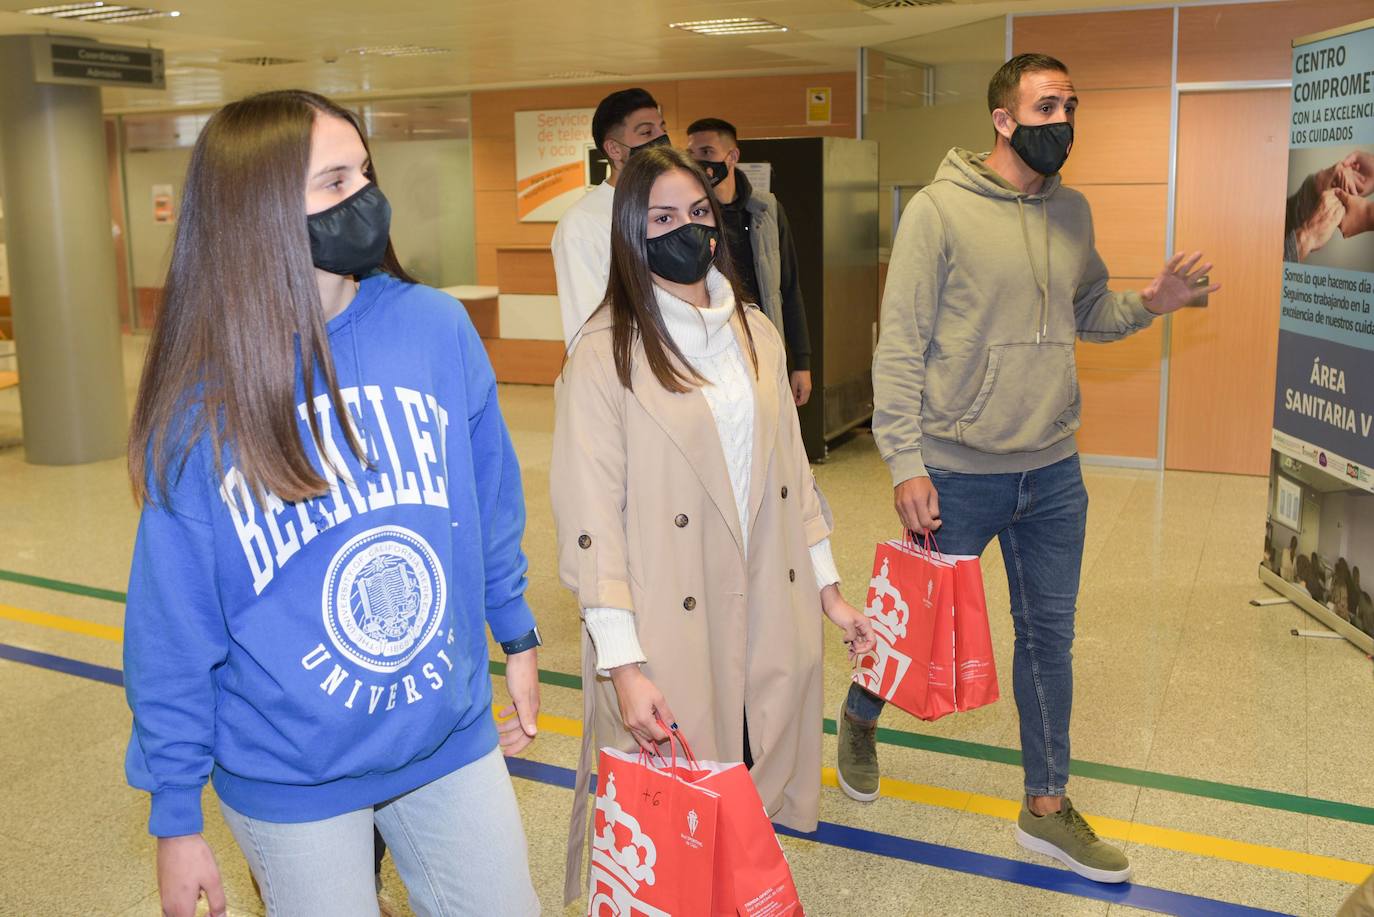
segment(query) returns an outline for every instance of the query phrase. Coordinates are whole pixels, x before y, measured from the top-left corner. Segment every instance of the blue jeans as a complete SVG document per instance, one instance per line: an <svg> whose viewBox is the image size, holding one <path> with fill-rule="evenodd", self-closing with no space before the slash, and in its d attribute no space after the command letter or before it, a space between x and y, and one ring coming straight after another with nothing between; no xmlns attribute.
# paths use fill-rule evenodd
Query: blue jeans
<svg viewBox="0 0 1374 917"><path fill-rule="evenodd" d="M247 817L220 801L222 812L258 883L270 917L377 917L379 910L374 877L374 825L381 831L408 892L411 908L421 917L455 917L459 915L534 917L541 909L531 883L524 831L510 778L499 750L493 752L442 778L388 802L319 821L302 823L273 823Z"/></svg>
<svg viewBox="0 0 1374 917"><path fill-rule="evenodd" d="M1012 676L1013 690L1018 710L1026 794L1034 796L1063 796L1069 776L1074 621L1084 545L1088 499L1077 455L1047 467L1028 472L1004 474L966 474L927 469L937 491L942 524L935 534L940 548L946 554L980 555L994 537L999 539L1008 578L1015 637ZM845 709L856 719L873 722L882 711L885 702L855 684L849 690Z"/></svg>

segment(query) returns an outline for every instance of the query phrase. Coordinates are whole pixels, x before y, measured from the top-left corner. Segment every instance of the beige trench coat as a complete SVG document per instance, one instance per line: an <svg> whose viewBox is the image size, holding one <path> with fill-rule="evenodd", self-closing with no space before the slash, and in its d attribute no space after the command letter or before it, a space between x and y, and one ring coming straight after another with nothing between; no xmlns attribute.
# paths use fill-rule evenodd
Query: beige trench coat
<svg viewBox="0 0 1374 917"><path fill-rule="evenodd" d="M808 548L830 536L830 515L809 468L790 394L782 338L759 309L746 312L758 355L747 559L743 552L739 514L713 415L702 392L670 393L656 381L637 345L630 391L617 378L612 352L611 318L605 309L588 321L556 388L556 420L551 483L562 582L577 594L580 607L615 607L633 610L647 677L660 689L699 760L741 761L746 708L755 784L772 819L800 831L815 830L818 816L822 725L822 611ZM583 626L584 734L570 830L566 892L570 900L582 893L581 874L587 822L589 776L597 749L606 745L633 752L637 745L622 723L613 684L595 672L595 650ZM740 319L731 324L749 361Z"/></svg>

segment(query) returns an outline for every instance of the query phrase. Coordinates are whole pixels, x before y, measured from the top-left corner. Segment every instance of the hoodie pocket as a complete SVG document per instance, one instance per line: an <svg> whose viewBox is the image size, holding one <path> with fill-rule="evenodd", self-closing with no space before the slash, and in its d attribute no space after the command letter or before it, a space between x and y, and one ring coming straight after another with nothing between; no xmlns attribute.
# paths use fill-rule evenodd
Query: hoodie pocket
<svg viewBox="0 0 1374 917"><path fill-rule="evenodd" d="M1073 344L1025 344L997 345L989 348L988 364L982 385L972 404L956 424L957 439L961 444L980 451L995 454L1034 452L1050 447L1073 433L1079 425L1076 373Z"/></svg>

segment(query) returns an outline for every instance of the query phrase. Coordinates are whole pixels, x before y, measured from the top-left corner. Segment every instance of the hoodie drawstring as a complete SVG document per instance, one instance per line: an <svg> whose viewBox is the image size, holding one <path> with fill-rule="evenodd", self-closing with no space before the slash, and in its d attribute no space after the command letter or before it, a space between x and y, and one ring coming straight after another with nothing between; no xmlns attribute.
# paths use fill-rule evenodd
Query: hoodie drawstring
<svg viewBox="0 0 1374 917"><path fill-rule="evenodd" d="M1049 286L1050 280L1050 229L1047 208L1044 204L1044 219L1045 279L1042 283L1034 261L1029 234L1029 228L1026 220L1024 198L1018 195L1017 202L1024 242L1033 277L1041 295L1041 308L1036 334L1036 343L1040 344L1048 332Z"/></svg>

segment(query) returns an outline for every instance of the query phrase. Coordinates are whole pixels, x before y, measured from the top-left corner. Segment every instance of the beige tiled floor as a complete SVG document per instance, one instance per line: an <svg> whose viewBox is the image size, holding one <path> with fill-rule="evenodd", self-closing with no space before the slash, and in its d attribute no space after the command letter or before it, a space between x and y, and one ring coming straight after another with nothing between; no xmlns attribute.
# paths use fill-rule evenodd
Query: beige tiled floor
<svg viewBox="0 0 1374 917"><path fill-rule="evenodd" d="M1344 642L1293 639L1290 627L1313 625L1292 607L1251 608L1247 600L1260 592L1253 555L1263 530L1265 483L1259 479L1093 467L1086 473L1092 501L1076 650L1075 757L1090 761L1367 805L1374 804L1374 681L1369 660ZM152 843L145 833L146 799L123 784L122 759L130 718L119 689L45 669L0 660L0 915L158 914ZM122 590L136 519L120 461L56 469L25 465L20 448L0 448L0 569ZM788 838L783 841L809 912L818 915L1132 915L1143 910ZM1374 827L1099 780L1076 779L1070 792L1088 814L1351 861L1374 859ZM547 487L552 418L550 390L510 386L501 398L524 468L529 520L530 596L548 640L540 665L561 673L579 671L575 604L556 582ZM1135 843L1128 845L1141 884L1295 914L1331 915L1350 886L1288 868L1267 868ZM869 438L860 434L836 449L816 471L838 517L835 555L852 600L861 600L876 542L894 534L888 479ZM1016 846L1006 820L891 797L863 807L828 789L821 795L823 821L1043 865ZM1004 700L990 708L924 725L896 712L884 718L890 728L1015 748L1018 728L1010 691L1010 623L1001 561L995 545L983 559ZM1015 766L886 744L881 750L885 774L900 781L1014 799L1020 782ZM564 789L516 779L538 892L548 914L565 913L561 905L563 849L571 795ZM119 643L0 618L0 642L115 668L121 666ZM123 610L117 603L0 581L0 604L118 626ZM261 914L242 859L206 794L207 832L222 865L233 914ZM538 761L574 767L578 740L545 732L531 753ZM544 712L576 720L581 714L578 693L546 685ZM16 389L0 392L0 445L21 435ZM833 717L847 684L842 653L830 652L826 712ZM388 866L386 896L404 913L405 890ZM125 340L130 394L141 353L138 339ZM834 738L825 738L826 764L833 764Z"/></svg>

